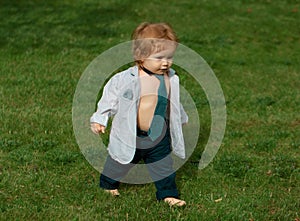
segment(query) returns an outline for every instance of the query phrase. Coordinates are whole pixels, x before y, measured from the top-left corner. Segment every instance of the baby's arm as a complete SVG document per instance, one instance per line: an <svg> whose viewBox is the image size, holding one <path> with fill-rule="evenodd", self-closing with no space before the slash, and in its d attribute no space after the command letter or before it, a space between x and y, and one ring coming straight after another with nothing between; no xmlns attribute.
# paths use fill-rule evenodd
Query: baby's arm
<svg viewBox="0 0 300 221"><path fill-rule="evenodd" d="M118 91L117 87L118 81L119 80L114 77L113 78L109 80L107 84L105 85L102 96L97 106L97 110L92 116L90 119L90 124L92 132L96 134L103 133L105 132L105 128L106 128L109 117L113 115L117 112L118 104Z"/></svg>
<svg viewBox="0 0 300 221"><path fill-rule="evenodd" d="M105 133L105 129L106 127L100 124L96 123L91 123L91 129L93 133L98 134L101 132L101 133Z"/></svg>

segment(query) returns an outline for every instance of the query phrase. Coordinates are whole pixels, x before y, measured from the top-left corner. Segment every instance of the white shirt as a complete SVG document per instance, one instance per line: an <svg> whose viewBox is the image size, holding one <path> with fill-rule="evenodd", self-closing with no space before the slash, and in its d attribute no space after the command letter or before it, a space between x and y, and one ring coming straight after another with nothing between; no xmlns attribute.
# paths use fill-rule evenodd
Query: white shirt
<svg viewBox="0 0 300 221"><path fill-rule="evenodd" d="M140 87L138 71L138 67L134 66L113 76L107 83L104 88L102 96L98 103L97 110L92 116L90 120L91 123L98 123L104 126L107 126L108 119L113 116L113 118L108 147L108 152L112 158L122 164L127 164L131 162L134 156L136 148L136 138L137 116L140 93ZM188 117L183 108L180 102L179 83L179 79L174 70L170 69L169 75L170 81L170 120L169 124L170 130L172 150L174 154L183 159L185 158L185 151L183 134L182 129L182 124L187 123Z"/></svg>

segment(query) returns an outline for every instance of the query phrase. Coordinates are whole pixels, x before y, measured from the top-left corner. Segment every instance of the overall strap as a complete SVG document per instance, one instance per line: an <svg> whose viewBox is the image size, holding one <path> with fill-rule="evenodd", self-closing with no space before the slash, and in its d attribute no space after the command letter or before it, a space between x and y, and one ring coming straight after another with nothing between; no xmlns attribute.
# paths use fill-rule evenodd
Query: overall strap
<svg viewBox="0 0 300 221"><path fill-rule="evenodd" d="M166 87L165 84L164 75L161 75L155 74L155 78L159 79L160 83L157 93L158 97L156 107L154 114L149 131L149 135L150 137L153 141L160 137L160 136L164 136L166 132L168 126L166 121L167 115L168 100Z"/></svg>

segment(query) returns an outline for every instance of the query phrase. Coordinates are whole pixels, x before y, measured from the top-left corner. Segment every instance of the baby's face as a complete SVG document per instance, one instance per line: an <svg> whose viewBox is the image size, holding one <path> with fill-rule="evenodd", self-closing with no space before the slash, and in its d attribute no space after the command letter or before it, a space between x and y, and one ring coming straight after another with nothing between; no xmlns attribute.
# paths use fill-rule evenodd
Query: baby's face
<svg viewBox="0 0 300 221"><path fill-rule="evenodd" d="M167 72L171 66L173 61L174 49L168 49L152 54L147 58L142 61L142 65L149 70L154 73L159 74L163 74Z"/></svg>

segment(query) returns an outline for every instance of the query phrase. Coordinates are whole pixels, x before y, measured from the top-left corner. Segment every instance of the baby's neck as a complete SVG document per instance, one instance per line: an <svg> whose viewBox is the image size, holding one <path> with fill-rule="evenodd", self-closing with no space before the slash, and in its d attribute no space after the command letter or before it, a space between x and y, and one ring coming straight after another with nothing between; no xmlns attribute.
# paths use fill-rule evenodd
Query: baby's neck
<svg viewBox="0 0 300 221"><path fill-rule="evenodd" d="M139 75L143 75L142 76L147 74L148 75L152 76L153 75L164 75L165 73L160 74L156 73L153 72L143 66L140 66L140 70L143 70L139 72L142 74ZM142 72L146 73L145 74L141 73Z"/></svg>

